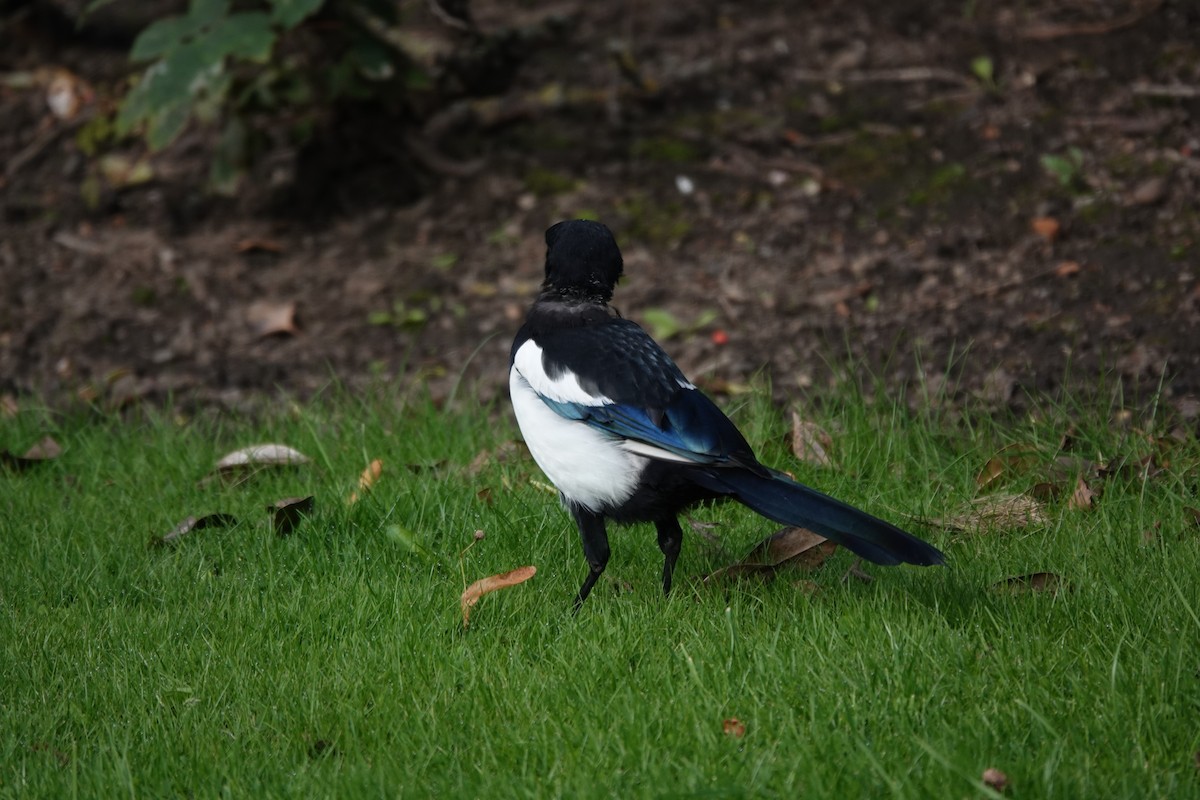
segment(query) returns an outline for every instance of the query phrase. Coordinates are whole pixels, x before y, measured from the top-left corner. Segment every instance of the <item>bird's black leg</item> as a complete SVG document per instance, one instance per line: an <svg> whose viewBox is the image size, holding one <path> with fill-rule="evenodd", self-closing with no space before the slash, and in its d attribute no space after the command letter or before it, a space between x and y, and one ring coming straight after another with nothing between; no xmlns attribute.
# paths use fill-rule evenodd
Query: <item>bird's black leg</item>
<svg viewBox="0 0 1200 800"><path fill-rule="evenodd" d="M673 571L681 549L682 539L682 531L678 521L674 516L666 519L656 521L659 548L664 555L663 582L664 595L669 594L672 584Z"/></svg>
<svg viewBox="0 0 1200 800"><path fill-rule="evenodd" d="M610 552L604 519L602 515L583 509L571 509L578 525L585 557L591 569L574 600L574 611L578 612L587 597L605 568L610 556Z"/></svg>

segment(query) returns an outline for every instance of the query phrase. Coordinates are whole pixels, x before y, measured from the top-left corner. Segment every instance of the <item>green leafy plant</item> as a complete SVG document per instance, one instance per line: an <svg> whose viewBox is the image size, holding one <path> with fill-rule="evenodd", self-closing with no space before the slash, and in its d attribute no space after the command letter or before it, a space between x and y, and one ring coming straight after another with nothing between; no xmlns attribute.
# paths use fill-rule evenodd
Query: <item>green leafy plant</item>
<svg viewBox="0 0 1200 800"><path fill-rule="evenodd" d="M339 103L368 105L417 127L462 98L499 94L507 89L519 65L543 42L554 38L565 27L562 15L550 14L525 27L486 33L474 27L465 1L455 10L461 17L434 14L446 25L416 34L409 30L409 14L394 0L243 0L191 0L187 13L153 21L136 37L129 59L144 67L121 104L114 126L115 136L142 135L152 151L169 146L193 121L222 127L211 143L210 187L227 192L234 190L253 157L268 139L285 139L292 145L309 142L338 114ZM95 0L86 14L113 0Z"/></svg>
<svg viewBox="0 0 1200 800"><path fill-rule="evenodd" d="M126 97L117 118L118 131L126 133L144 125L147 142L152 149L159 149L171 143L181 132L193 114L211 119L226 100L233 85L233 77L228 68L228 61L238 59L261 64L268 62L280 30L293 28L318 9L325 0L270 0L270 11L232 11L230 0L193 0L187 14L156 21L143 30L134 43L129 57L136 62L151 62L133 89Z"/></svg>
<svg viewBox="0 0 1200 800"><path fill-rule="evenodd" d="M994 61L988 56L982 55L972 59L970 66L971 71L984 87L990 90L996 90Z"/></svg>
<svg viewBox="0 0 1200 800"><path fill-rule="evenodd" d="M1045 154L1041 157L1040 162L1044 170L1054 176L1063 188L1070 188L1079 185L1082 179L1082 170L1084 162L1084 154L1078 147L1070 147L1065 155Z"/></svg>

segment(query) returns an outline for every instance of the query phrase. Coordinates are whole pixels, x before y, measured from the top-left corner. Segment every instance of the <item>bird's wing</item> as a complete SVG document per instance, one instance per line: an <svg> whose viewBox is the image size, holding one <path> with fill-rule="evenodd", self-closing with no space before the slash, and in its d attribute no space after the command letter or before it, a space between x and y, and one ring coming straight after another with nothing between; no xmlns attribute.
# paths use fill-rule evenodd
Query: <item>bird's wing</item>
<svg viewBox="0 0 1200 800"><path fill-rule="evenodd" d="M513 351L513 365L547 406L564 418L576 420L618 439L632 452L658 459L711 465L734 464L763 470L741 433L710 399L692 385L658 344L635 323L615 317L607 324L536 332L519 336Z"/></svg>

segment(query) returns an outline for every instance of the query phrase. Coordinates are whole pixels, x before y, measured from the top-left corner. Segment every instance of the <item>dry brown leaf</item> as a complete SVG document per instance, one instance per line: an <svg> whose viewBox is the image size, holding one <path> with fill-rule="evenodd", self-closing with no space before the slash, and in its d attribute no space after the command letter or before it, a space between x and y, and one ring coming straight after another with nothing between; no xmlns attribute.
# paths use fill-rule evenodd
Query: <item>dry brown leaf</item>
<svg viewBox="0 0 1200 800"><path fill-rule="evenodd" d="M1153 176L1142 181L1129 192L1124 199L1127 205L1151 205L1159 203L1165 197L1168 186L1168 180L1166 176Z"/></svg>
<svg viewBox="0 0 1200 800"><path fill-rule="evenodd" d="M514 569L508 572L479 579L473 583L462 593L461 600L464 627L469 625L470 610L479 600L483 596L491 592L523 583L533 577L537 570L536 566L528 565Z"/></svg>
<svg viewBox="0 0 1200 800"><path fill-rule="evenodd" d="M794 559L800 560L804 566L816 567L823 563L836 545L825 538L805 528L788 526L779 530L758 544L740 563L776 566Z"/></svg>
<svg viewBox="0 0 1200 800"><path fill-rule="evenodd" d="M273 528L278 536L285 537L291 534L299 524L303 518L312 512L315 500L312 495L308 496L284 498L267 507L267 511L271 513Z"/></svg>
<svg viewBox="0 0 1200 800"><path fill-rule="evenodd" d="M821 467L830 467L832 463L829 453L832 448L832 438L829 433L816 423L802 418L799 413L792 410L792 422L791 443L793 454L802 462Z"/></svg>
<svg viewBox="0 0 1200 800"><path fill-rule="evenodd" d="M1036 217L1031 220L1030 225L1033 232L1042 238L1051 243L1055 241L1060 233L1061 227L1060 223L1055 217Z"/></svg>
<svg viewBox="0 0 1200 800"><path fill-rule="evenodd" d="M1068 502L1068 507L1072 509L1083 510L1087 510L1093 508L1093 503L1094 493L1082 477L1078 477L1074 490L1071 497Z"/></svg>
<svg viewBox="0 0 1200 800"><path fill-rule="evenodd" d="M360 498L360 492L363 496L371 489L382 473L383 465L381 459L374 459L370 463L363 471L359 477L358 488L356 491L352 491L348 499L348 504L355 504Z"/></svg>
<svg viewBox="0 0 1200 800"><path fill-rule="evenodd" d="M27 469L40 463L58 458L62 452L62 446L52 437L47 435L26 450L24 454L19 456L8 450L0 451L0 463L15 470Z"/></svg>
<svg viewBox="0 0 1200 800"><path fill-rule="evenodd" d="M982 782L987 786L998 792L1004 792L1009 783L1007 775L1002 771L994 767L985 769L981 777Z"/></svg>
<svg viewBox="0 0 1200 800"><path fill-rule="evenodd" d="M6 393L0 396L0 417L5 418L15 418L19 412L19 406L15 397L11 394Z"/></svg>
<svg viewBox="0 0 1200 800"><path fill-rule="evenodd" d="M235 247L236 252L243 254L257 252L263 252L275 254L282 254L286 249L283 244L275 240L263 239L243 239L238 242Z"/></svg>
<svg viewBox="0 0 1200 800"><path fill-rule="evenodd" d="M1048 520L1042 506L1033 498L1025 494L1009 495L1001 495L987 496L973 500L965 509L932 522L946 529L964 532L976 532L992 530L1006 530L1035 525L1045 524Z"/></svg>
<svg viewBox="0 0 1200 800"><path fill-rule="evenodd" d="M1079 262L1071 260L1064 260L1058 264L1054 271L1055 276L1059 278L1064 278L1074 276L1080 273L1082 268Z"/></svg>
<svg viewBox="0 0 1200 800"><path fill-rule="evenodd" d="M294 301L285 302L269 301L255 301L246 308L245 317L253 328L256 335L262 337L274 335L294 335L300 333L295 320L296 305Z"/></svg>
<svg viewBox="0 0 1200 800"><path fill-rule="evenodd" d="M743 738L746 732L746 727L744 723L735 717L723 720L722 726L722 730L725 735L737 738Z"/></svg>
<svg viewBox="0 0 1200 800"><path fill-rule="evenodd" d="M1065 486L1053 481L1048 481L1044 482L1039 482L1030 488L1029 493L1033 498L1042 503L1050 503L1058 499L1062 495L1065 490Z"/></svg>
<svg viewBox="0 0 1200 800"><path fill-rule="evenodd" d="M238 523L237 518L231 515L219 512L200 517L190 516L181 522L167 534L151 539L151 545L156 546L174 545L183 537L190 533L207 528L221 528L232 527Z"/></svg>
<svg viewBox="0 0 1200 800"><path fill-rule="evenodd" d="M1039 458L1037 449L1034 445L1023 443L1014 443L1003 448L990 458L978 474L976 478L976 484L980 489L984 489L1002 478L1006 478L1028 470L1038 462Z"/></svg>
<svg viewBox="0 0 1200 800"><path fill-rule="evenodd" d="M796 566L811 570L821 566L833 553L837 547L835 543L809 530L798 527L784 527L761 542L748 554L736 563L718 570L705 577L705 583L715 578L748 576L753 575L769 580L777 571L785 566Z"/></svg>
<svg viewBox="0 0 1200 800"><path fill-rule="evenodd" d="M992 589L1005 594L1042 593L1056 594L1068 585L1059 575L1049 572L1037 572L1031 574L1012 577L1001 581L993 585Z"/></svg>

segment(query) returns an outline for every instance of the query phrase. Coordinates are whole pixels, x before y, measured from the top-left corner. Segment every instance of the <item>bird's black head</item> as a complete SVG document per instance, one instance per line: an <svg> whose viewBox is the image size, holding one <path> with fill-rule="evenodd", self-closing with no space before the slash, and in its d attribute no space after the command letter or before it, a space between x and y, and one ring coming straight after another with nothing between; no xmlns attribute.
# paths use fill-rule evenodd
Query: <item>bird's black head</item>
<svg viewBox="0 0 1200 800"><path fill-rule="evenodd" d="M586 220L569 220L557 223L548 229L545 236L547 247L544 290L552 291L563 296L606 303L611 299L614 287L623 273L623 260L613 234L604 224Z"/></svg>

